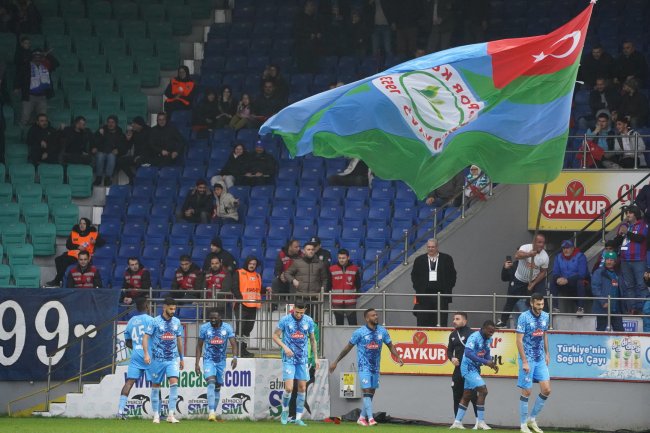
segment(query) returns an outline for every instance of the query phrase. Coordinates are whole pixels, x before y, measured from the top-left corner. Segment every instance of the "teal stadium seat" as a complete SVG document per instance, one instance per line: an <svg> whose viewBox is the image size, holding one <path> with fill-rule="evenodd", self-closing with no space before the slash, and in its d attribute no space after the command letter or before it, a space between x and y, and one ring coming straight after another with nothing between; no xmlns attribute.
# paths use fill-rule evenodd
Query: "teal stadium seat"
<svg viewBox="0 0 650 433"><path fill-rule="evenodd" d="M33 2L42 16L44 17L49 16L58 16L59 12L59 0L33 0Z"/></svg>
<svg viewBox="0 0 650 433"><path fill-rule="evenodd" d="M8 62L13 62L16 46L16 38L15 34L11 33L0 33L0 61Z"/></svg>
<svg viewBox="0 0 650 433"><path fill-rule="evenodd" d="M15 143L7 142L5 146L5 163L8 168L16 164L23 163L27 163L28 157L28 148L26 144L22 143Z"/></svg>
<svg viewBox="0 0 650 433"><path fill-rule="evenodd" d="M15 286L19 288L38 288L41 286L40 281L41 275L40 271L40 267L33 265L16 265L12 270L15 283Z"/></svg>
<svg viewBox="0 0 650 433"><path fill-rule="evenodd" d="M4 264L0 264L0 287L8 287L9 285L10 278L11 274L10 268L9 266Z"/></svg>
<svg viewBox="0 0 650 433"><path fill-rule="evenodd" d="M12 202L5 203L0 203L0 231L4 225L18 222L20 215L20 208L18 203Z"/></svg>
<svg viewBox="0 0 650 433"><path fill-rule="evenodd" d="M72 197L83 198L92 196L93 169L87 165L70 164L67 168L67 173L68 183L71 187Z"/></svg>
<svg viewBox="0 0 650 433"><path fill-rule="evenodd" d="M78 222L79 216L79 208L74 204L71 203L67 204L62 204L54 206L50 206L50 213L53 217L53 221L56 227L56 232L57 236L68 236L73 226Z"/></svg>
<svg viewBox="0 0 650 433"><path fill-rule="evenodd" d="M9 222L7 223L3 223L1 229L0 228L1 234L2 243L6 249L11 245L20 245L25 244L26 240L26 225L21 222Z"/></svg>
<svg viewBox="0 0 650 433"><path fill-rule="evenodd" d="M41 185L36 183L20 183L15 186L16 190L16 195L18 203L21 207L25 204L32 203L39 203L42 201L43 193L43 189Z"/></svg>
<svg viewBox="0 0 650 433"><path fill-rule="evenodd" d="M51 223L37 223L28 225L28 230L32 246L34 247L34 256L43 256L54 255L56 252L56 226Z"/></svg>
<svg viewBox="0 0 650 433"><path fill-rule="evenodd" d="M62 204L67 204L71 203L72 199L72 190L69 184L64 184L58 185L55 184L51 185L45 185L45 198L49 206L53 207L54 206Z"/></svg>
<svg viewBox="0 0 650 433"><path fill-rule="evenodd" d="M38 203L27 203L21 205L23 218L27 224L40 223L47 223L49 220L49 209L48 204L40 202Z"/></svg>
<svg viewBox="0 0 650 433"><path fill-rule="evenodd" d="M148 58L142 58L137 60L137 67L141 80L141 87L158 87L160 84L160 60L156 57L150 57Z"/></svg>
<svg viewBox="0 0 650 433"><path fill-rule="evenodd" d="M0 182L4 182L6 174L6 168L4 164L5 163L0 163Z"/></svg>
<svg viewBox="0 0 650 433"><path fill-rule="evenodd" d="M17 265L29 265L33 264L33 259L34 255L33 250L33 246L30 244L24 243L26 244L17 244L8 246L7 251L8 263L13 270Z"/></svg>
<svg viewBox="0 0 650 433"><path fill-rule="evenodd" d="M13 195L13 188L11 184L9 183L0 183L0 203L7 203L12 201Z"/></svg>
<svg viewBox="0 0 650 433"><path fill-rule="evenodd" d="M55 184L63 184L64 174L63 166L59 164L39 164L37 171L40 184L44 186Z"/></svg>

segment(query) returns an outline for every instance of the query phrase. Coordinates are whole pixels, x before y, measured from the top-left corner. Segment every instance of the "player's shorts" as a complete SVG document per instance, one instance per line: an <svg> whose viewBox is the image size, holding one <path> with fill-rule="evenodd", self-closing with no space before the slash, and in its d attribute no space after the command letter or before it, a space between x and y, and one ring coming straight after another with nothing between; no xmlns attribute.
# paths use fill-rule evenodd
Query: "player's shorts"
<svg viewBox="0 0 650 433"><path fill-rule="evenodd" d="M380 373L374 373L366 371L359 371L358 375L360 382L360 389L379 389L379 383Z"/></svg>
<svg viewBox="0 0 650 433"><path fill-rule="evenodd" d="M179 363L178 359L171 361L156 360L154 359L149 366L149 368L147 371L147 380L148 380L155 384L159 384L164 381L165 377L169 378L174 377L179 377Z"/></svg>
<svg viewBox="0 0 650 433"><path fill-rule="evenodd" d="M149 365L145 364L143 359L139 357L132 357L129 363L127 373L127 379L138 379L149 370Z"/></svg>
<svg viewBox="0 0 650 433"><path fill-rule="evenodd" d="M480 372L474 370L468 371L462 371L464 382L464 389L468 390L472 390L486 385L485 380L481 377Z"/></svg>
<svg viewBox="0 0 650 433"><path fill-rule="evenodd" d="M523 389L529 389L532 387L534 382L539 382L546 381L550 380L550 376L548 368L544 360L541 361L529 362L530 369L527 375L523 369L521 360L519 360L519 372L517 386Z"/></svg>
<svg viewBox="0 0 650 433"><path fill-rule="evenodd" d="M297 364L283 363L283 381L295 379L300 380L308 381L310 378L308 364Z"/></svg>
<svg viewBox="0 0 650 433"><path fill-rule="evenodd" d="M212 376L216 376L216 382L221 385L223 384L223 376L226 365L225 361L216 362L209 360L204 359L203 364L203 375L206 380Z"/></svg>

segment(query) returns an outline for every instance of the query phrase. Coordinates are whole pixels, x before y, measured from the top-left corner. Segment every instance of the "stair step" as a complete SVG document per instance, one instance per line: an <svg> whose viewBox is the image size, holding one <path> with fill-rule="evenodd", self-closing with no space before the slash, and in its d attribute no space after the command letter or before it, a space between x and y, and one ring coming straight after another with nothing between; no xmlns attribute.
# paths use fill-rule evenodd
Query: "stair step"
<svg viewBox="0 0 650 433"><path fill-rule="evenodd" d="M49 411L52 415L50 416L58 416L62 415L65 411L66 407L66 403L51 403L50 406L50 411Z"/></svg>

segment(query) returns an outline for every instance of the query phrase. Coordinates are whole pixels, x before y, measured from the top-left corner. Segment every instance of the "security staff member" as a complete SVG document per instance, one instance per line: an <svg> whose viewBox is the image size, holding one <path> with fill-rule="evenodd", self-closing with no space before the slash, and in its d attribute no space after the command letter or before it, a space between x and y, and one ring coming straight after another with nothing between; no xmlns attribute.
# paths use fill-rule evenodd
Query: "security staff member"
<svg viewBox="0 0 650 433"><path fill-rule="evenodd" d="M349 326L357 326L357 316L356 311L357 293L360 289L361 283L360 269L349 261L349 251L345 249L339 249L337 257L337 263L329 267L329 271L331 276L331 299L332 307L339 311L334 311L335 320L337 325L344 325L344 321L347 316Z"/></svg>
<svg viewBox="0 0 650 433"><path fill-rule="evenodd" d="M94 265L90 264L90 254L86 251L80 251L77 256L78 264L72 267L69 271L66 288L82 289L87 288L98 288L102 287L102 281L98 270Z"/></svg>
<svg viewBox="0 0 650 433"><path fill-rule="evenodd" d="M123 274L122 297L121 302L128 305L133 304L136 299L140 297L147 297L147 292L144 291L152 288L150 272L142 265L137 257L128 257L128 266Z"/></svg>
<svg viewBox="0 0 650 433"><path fill-rule="evenodd" d="M474 331L467 325L467 313L463 312L456 312L453 316L453 325L455 329L450 333L448 342L447 357L450 362L455 366L452 378L452 388L454 408L454 416L457 414L458 407L464 392L464 379L460 370L460 365L464 355L466 341ZM471 399L476 416L476 406L477 396L475 391Z"/></svg>
<svg viewBox="0 0 650 433"><path fill-rule="evenodd" d="M257 258L253 256L248 256L245 260L243 268L237 270L233 283L233 293L235 298L243 301L235 307L235 315L240 319L237 328L237 333L241 340L241 345L239 353L243 357L253 357L254 355L247 350L249 342L250 335L255 323L257 311L261 306L262 278L260 274L256 271L258 264ZM266 287L267 297L271 292L271 287Z"/></svg>

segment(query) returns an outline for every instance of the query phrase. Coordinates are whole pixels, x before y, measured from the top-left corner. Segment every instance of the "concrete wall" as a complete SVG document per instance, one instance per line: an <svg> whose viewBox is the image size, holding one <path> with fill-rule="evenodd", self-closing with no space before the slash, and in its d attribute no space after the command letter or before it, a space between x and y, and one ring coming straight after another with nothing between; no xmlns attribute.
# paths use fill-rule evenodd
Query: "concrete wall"
<svg viewBox="0 0 650 433"><path fill-rule="evenodd" d="M611 431L622 429L637 431L647 430L650 425L650 413L647 409L650 398L650 386L646 383L627 383L557 380L552 382L552 394L538 420L541 427L574 428ZM381 377L380 387L374 399L373 408L375 412L383 411L394 417L423 420L431 422L450 425L453 421L453 409L451 389L451 378L447 376L415 376L385 375ZM487 378L489 393L486 402L486 420L489 425L514 427L518 426L518 409L519 393L515 379L499 378ZM339 397L339 372L356 370L356 351L352 350L330 376L331 416L339 416L361 406L361 399L343 399ZM323 357L334 360L349 340L354 327L324 327L322 334L325 349ZM474 425L475 420L470 408L464 420L466 425ZM533 388L534 396L539 388Z"/></svg>

